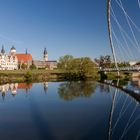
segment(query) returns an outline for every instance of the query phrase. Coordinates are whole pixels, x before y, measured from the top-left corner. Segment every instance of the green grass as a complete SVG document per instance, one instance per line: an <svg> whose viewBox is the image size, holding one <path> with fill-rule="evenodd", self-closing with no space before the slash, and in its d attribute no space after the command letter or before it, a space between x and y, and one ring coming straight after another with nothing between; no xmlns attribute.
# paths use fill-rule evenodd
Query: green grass
<svg viewBox="0 0 140 140"><path fill-rule="evenodd" d="M53 73L51 74L56 73L65 73L61 70L40 70L36 69L38 70L0 70L0 75L4 74L5 75L14 75L18 74L16 75L22 74L20 75L25 74L29 71L33 74L43 74L47 73L45 74Z"/></svg>

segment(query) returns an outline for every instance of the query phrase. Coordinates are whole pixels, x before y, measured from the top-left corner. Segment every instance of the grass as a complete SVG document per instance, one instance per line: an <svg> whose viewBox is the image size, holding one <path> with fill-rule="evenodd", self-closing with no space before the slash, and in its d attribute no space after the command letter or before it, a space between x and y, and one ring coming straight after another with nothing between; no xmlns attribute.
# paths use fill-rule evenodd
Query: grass
<svg viewBox="0 0 140 140"><path fill-rule="evenodd" d="M32 81L30 82L35 81L39 81L54 80L60 80L64 77L63 76L64 71L60 70L56 69L58 70L41 70L43 69L39 70L37 69L35 70L0 70L0 84L8 83L17 82L23 82Z"/></svg>
<svg viewBox="0 0 140 140"><path fill-rule="evenodd" d="M118 78L118 75L117 77L117 72L109 72L108 74L107 72L107 76L109 80L114 80ZM119 78L128 79L130 79L131 75L131 73L125 72L120 72L120 77Z"/></svg>
<svg viewBox="0 0 140 140"><path fill-rule="evenodd" d="M44 73L49 74L54 74L59 73L57 74L61 73L65 73L61 70L41 70L35 69L37 70L0 70L0 75L4 75L2 74L7 75L18 75L22 74L20 75L24 74L23 75L27 73L29 71L33 74L46 74Z"/></svg>

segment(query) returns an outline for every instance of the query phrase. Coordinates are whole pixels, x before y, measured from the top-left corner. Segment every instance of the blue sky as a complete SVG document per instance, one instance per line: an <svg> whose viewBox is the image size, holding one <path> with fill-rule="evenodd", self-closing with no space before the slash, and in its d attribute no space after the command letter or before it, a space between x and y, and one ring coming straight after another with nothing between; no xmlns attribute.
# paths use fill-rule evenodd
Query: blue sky
<svg viewBox="0 0 140 140"><path fill-rule="evenodd" d="M94 58L104 53L110 53L110 49L108 45L108 41L106 21L106 0L0 0L0 45L4 44L6 51L8 52L11 46L14 44L18 52L25 52L25 49L28 48L28 52L32 53L34 59L42 59L42 52L45 46L47 48L49 55L49 59L57 59L61 56L66 54L70 54L76 57L87 56Z"/></svg>
<svg viewBox="0 0 140 140"><path fill-rule="evenodd" d="M18 52L25 52L26 47L29 53L32 53L34 59L42 59L42 53L45 46L48 51L50 60L58 59L61 55L62 56L66 54L70 54L76 57L87 56L93 58L98 57L103 54L109 54L111 53L109 45L107 29L106 16L106 0L0 0L0 45L4 44L6 51L8 52L11 46L14 45Z"/></svg>

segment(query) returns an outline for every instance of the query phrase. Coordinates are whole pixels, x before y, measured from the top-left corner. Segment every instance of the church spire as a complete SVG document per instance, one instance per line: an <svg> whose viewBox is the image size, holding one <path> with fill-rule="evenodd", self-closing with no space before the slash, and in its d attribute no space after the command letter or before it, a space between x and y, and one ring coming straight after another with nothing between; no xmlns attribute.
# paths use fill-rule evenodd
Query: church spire
<svg viewBox="0 0 140 140"><path fill-rule="evenodd" d="M26 54L28 54L27 47L25 53Z"/></svg>
<svg viewBox="0 0 140 140"><path fill-rule="evenodd" d="M45 47L44 49L44 61L48 61L48 53Z"/></svg>
<svg viewBox="0 0 140 140"><path fill-rule="evenodd" d="M2 45L1 53L4 54L5 54L4 46Z"/></svg>
<svg viewBox="0 0 140 140"><path fill-rule="evenodd" d="M44 55L48 54L47 53L47 51L45 47L44 49Z"/></svg>

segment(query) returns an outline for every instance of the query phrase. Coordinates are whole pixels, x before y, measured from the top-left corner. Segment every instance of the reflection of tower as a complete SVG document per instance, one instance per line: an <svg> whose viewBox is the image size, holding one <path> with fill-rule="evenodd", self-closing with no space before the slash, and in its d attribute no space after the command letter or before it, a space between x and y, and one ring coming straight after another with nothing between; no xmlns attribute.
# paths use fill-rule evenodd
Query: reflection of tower
<svg viewBox="0 0 140 140"><path fill-rule="evenodd" d="M48 82L44 82L44 92L47 93L48 87Z"/></svg>
<svg viewBox="0 0 140 140"><path fill-rule="evenodd" d="M4 92L2 92L2 97L3 101L4 101L6 93Z"/></svg>
<svg viewBox="0 0 140 140"><path fill-rule="evenodd" d="M10 85L10 89L13 96L15 96L17 93L18 83L13 83L11 84Z"/></svg>
<svg viewBox="0 0 140 140"><path fill-rule="evenodd" d="M48 61L48 53L45 47L44 52L44 61Z"/></svg>

